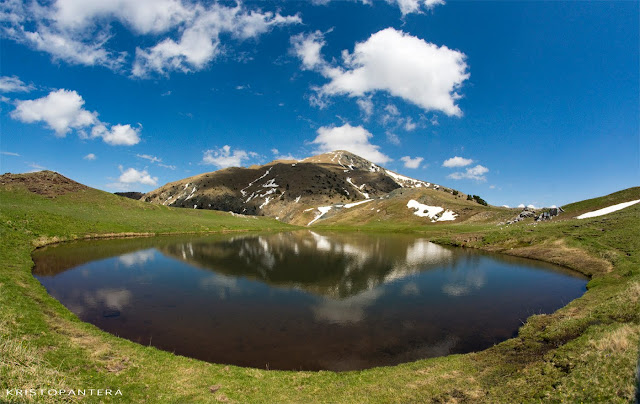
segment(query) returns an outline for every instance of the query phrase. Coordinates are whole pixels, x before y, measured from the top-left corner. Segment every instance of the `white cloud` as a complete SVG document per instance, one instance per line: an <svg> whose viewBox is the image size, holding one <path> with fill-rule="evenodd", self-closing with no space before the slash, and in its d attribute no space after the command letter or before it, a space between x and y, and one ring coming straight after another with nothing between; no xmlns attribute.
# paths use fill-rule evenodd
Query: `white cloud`
<svg viewBox="0 0 640 404"><path fill-rule="evenodd" d="M21 155L17 153L11 152L1 151L3 152L0 152L1 155L12 156L16 157L20 157Z"/></svg>
<svg viewBox="0 0 640 404"><path fill-rule="evenodd" d="M399 138L395 133L388 131L386 133L387 140L391 143L395 145L400 145L401 143L400 139Z"/></svg>
<svg viewBox="0 0 640 404"><path fill-rule="evenodd" d="M114 18L122 22L139 34L158 33L163 32L185 20L194 16L194 10L185 6L180 0L112 0L108 1L96 0L58 0L53 7L53 19L62 27L69 29L83 29L95 24L98 19Z"/></svg>
<svg viewBox="0 0 640 404"><path fill-rule="evenodd" d="M392 5L398 6L403 16L413 13L421 13L425 10L432 10L436 6L445 4L445 0L386 0L386 2ZM327 5L331 0L312 0L312 4L317 5ZM357 0L361 3L367 5L373 5L373 0Z"/></svg>
<svg viewBox="0 0 640 404"><path fill-rule="evenodd" d="M290 38L290 42L292 46L292 52L301 60L303 69L310 70L320 66L324 66L325 62L321 54L321 48L325 45L324 34L320 31L316 31L308 34L300 33Z"/></svg>
<svg viewBox="0 0 640 404"><path fill-rule="evenodd" d="M96 156L94 153L91 153L87 154L87 155L83 157L83 159L91 161L94 160L96 160L97 157Z"/></svg>
<svg viewBox="0 0 640 404"><path fill-rule="evenodd" d="M148 47L136 49L132 72L134 76L142 77L152 72L166 74L170 71L193 71L202 69L225 49L225 44L221 44L221 34L227 34L235 40L244 40L257 37L277 26L302 23L299 15L288 16L248 7L239 1L233 6L207 1L174 0L58 0L46 3L9 1L0 6L0 21L5 27L4 36L49 54L55 59L63 60L69 63L92 66L99 65L118 70L131 61L130 52L115 51L111 46L118 41L109 41L117 32L111 28L115 23L119 23L131 32L133 36L158 41Z"/></svg>
<svg viewBox="0 0 640 404"><path fill-rule="evenodd" d="M419 125L413 121L411 117L402 117L399 109L393 104L387 104L384 109L385 113L381 116L380 120L382 124L391 130L397 130L401 128L407 132L415 130Z"/></svg>
<svg viewBox="0 0 640 404"><path fill-rule="evenodd" d="M404 167L408 168L415 169L419 168L420 165L424 159L422 157L418 157L412 158L409 156L405 156L399 159L404 162Z"/></svg>
<svg viewBox="0 0 640 404"><path fill-rule="evenodd" d="M393 160L378 150L379 146L370 143L370 139L373 135L361 126L354 127L347 123L339 127L332 126L328 127L322 127L317 130L318 136L311 142L319 146L313 153L323 153L338 150L346 150L378 164L383 164Z"/></svg>
<svg viewBox="0 0 640 404"><path fill-rule="evenodd" d="M444 161L442 165L443 167L447 167L451 168L456 167L462 167L467 166L473 163L473 160L464 158L463 157L455 156Z"/></svg>
<svg viewBox="0 0 640 404"><path fill-rule="evenodd" d="M60 89L52 91L46 96L32 100L22 100L16 102L16 109L10 113L12 118L25 123L43 122L51 129L55 131L56 136L63 137L73 129L77 130L80 138L101 137L105 143L112 145L133 145L140 142L139 128L133 128L129 125L116 124L109 128L107 124L99 120L97 111L91 112L83 108L86 101L75 91ZM84 131L91 127L91 136L88 136Z"/></svg>
<svg viewBox="0 0 640 404"><path fill-rule="evenodd" d="M50 27L39 25L38 30L33 32L27 31L21 28L20 34L16 39L20 42L26 43L34 47L38 50L49 53L56 60L63 60L69 63L91 66L100 65L113 69L117 69L123 64L126 54L113 52L104 48L105 44L110 37L103 33L94 38L90 41L83 41L75 38L70 33L56 30Z"/></svg>
<svg viewBox="0 0 640 404"><path fill-rule="evenodd" d="M450 116L461 116L462 112L455 102L462 97L458 92L464 81L469 78L465 55L461 52L433 44L393 28L387 28L371 35L367 40L356 44L352 53L345 50L342 54L342 66L334 67L322 60L319 49L325 43L316 37L318 32L314 33L312 40L297 50L296 54L301 60L305 69L314 68L330 81L317 90L320 97L343 95L359 98L380 91L399 97L418 106L426 111L440 111Z"/></svg>
<svg viewBox="0 0 640 404"><path fill-rule="evenodd" d="M55 131L57 136L64 137L72 129L76 129L86 127L97 123L97 113L88 111L83 108L85 102L77 92L63 89L51 92L46 96L38 99L32 100L17 101L15 110L11 113L11 117L26 123L45 122L49 127Z"/></svg>
<svg viewBox="0 0 640 404"><path fill-rule="evenodd" d="M395 105L391 104L387 104L384 109L387 113L392 116L396 116L400 114L399 110L398 109Z"/></svg>
<svg viewBox="0 0 640 404"><path fill-rule="evenodd" d="M527 204L527 208L533 209L537 209L533 204L529 204L528 206Z"/></svg>
<svg viewBox="0 0 640 404"><path fill-rule="evenodd" d="M118 181L123 184L141 184L146 185L157 186L158 177L153 177L145 170L140 171L133 168L129 168L125 170L120 165L121 174Z"/></svg>
<svg viewBox="0 0 640 404"><path fill-rule="evenodd" d="M203 69L217 56L223 51L220 41L220 34L227 33L239 40L254 38L269 31L272 27L293 24L298 24L302 22L299 16L283 16L279 13L263 12L245 9L240 3L235 7L227 7L214 3L208 9L199 4L194 6L194 17L185 21L184 27L177 40L167 37L155 45L145 49L136 48L136 56L132 72L134 76L145 77L151 72L166 74L170 71L192 72Z"/></svg>
<svg viewBox="0 0 640 404"><path fill-rule="evenodd" d="M525 205L524 204L520 204L516 207L521 208L525 208Z"/></svg>
<svg viewBox="0 0 640 404"><path fill-rule="evenodd" d="M363 116L363 121L368 122L373 113L374 107L374 105L371 97L363 97L365 98L360 98L356 100L356 102L361 111Z"/></svg>
<svg viewBox="0 0 640 404"><path fill-rule="evenodd" d="M4 76L0 78L0 92L4 93L19 92L28 92L34 89L34 85L27 85L23 82L16 76Z"/></svg>
<svg viewBox="0 0 640 404"><path fill-rule="evenodd" d="M481 165L477 165L471 168L467 168L465 172L456 172L449 175L447 177L455 180L468 179L472 179L478 181L486 181L486 177L483 175L490 171L489 169Z"/></svg>
<svg viewBox="0 0 640 404"><path fill-rule="evenodd" d="M409 117L408 117L404 120L404 124L403 126L406 131L412 131L416 129L417 128L417 124L413 122L411 118Z"/></svg>
<svg viewBox="0 0 640 404"><path fill-rule="evenodd" d="M163 164L162 162L163 160L159 157L146 154L136 154L136 157L144 159L149 161L152 163L156 164L157 166L174 170L176 169L176 166L172 165Z"/></svg>
<svg viewBox="0 0 640 404"><path fill-rule="evenodd" d="M127 124L124 125L118 124L111 127L111 129L103 134L102 135L104 142L110 145L126 145L128 146L137 144L140 140L139 133L139 128L134 128Z"/></svg>
<svg viewBox="0 0 640 404"><path fill-rule="evenodd" d="M428 10L432 9L438 5L443 5L446 3L442 0L385 0L391 4L395 4L399 7L402 14L405 15L413 13L418 13L422 12L423 7Z"/></svg>
<svg viewBox="0 0 640 404"><path fill-rule="evenodd" d="M136 157L148 160L149 161L152 163L161 163L162 161L163 160L155 156L153 156L146 154L136 154Z"/></svg>
<svg viewBox="0 0 640 404"><path fill-rule="evenodd" d="M279 150L276 148L272 148L271 150L272 154L276 155L280 154Z"/></svg>
<svg viewBox="0 0 640 404"><path fill-rule="evenodd" d="M246 151L237 149L231 152L231 146L226 145L218 149L205 150L202 162L203 164L214 165L219 168L234 167L242 166L242 162L249 159L249 155Z"/></svg>

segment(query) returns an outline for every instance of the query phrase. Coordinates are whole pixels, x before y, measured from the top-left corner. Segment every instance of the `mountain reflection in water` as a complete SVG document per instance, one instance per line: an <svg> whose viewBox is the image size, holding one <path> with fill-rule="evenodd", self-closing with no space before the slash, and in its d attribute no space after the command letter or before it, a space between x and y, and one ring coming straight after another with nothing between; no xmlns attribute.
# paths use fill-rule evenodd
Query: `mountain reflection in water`
<svg viewBox="0 0 640 404"><path fill-rule="evenodd" d="M274 369L347 370L394 364L418 359L482 349L514 335L522 321L533 313L550 312L585 292L586 279L552 265L440 246L413 235L380 235L301 231L284 233L232 236L224 235L89 241L63 244L36 251L34 274L51 294L83 320L128 339L208 361Z"/></svg>

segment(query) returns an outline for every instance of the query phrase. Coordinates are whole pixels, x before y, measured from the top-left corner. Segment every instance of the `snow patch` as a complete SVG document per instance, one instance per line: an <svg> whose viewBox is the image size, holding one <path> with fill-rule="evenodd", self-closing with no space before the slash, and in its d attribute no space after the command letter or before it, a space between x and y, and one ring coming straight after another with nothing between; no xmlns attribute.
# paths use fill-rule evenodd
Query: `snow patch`
<svg viewBox="0 0 640 404"><path fill-rule="evenodd" d="M358 205L363 204L367 202L373 201L373 199L368 199L366 200L357 202L346 204L345 203L344 208L350 208Z"/></svg>
<svg viewBox="0 0 640 404"><path fill-rule="evenodd" d="M272 179L271 179L266 183L261 186L263 187L278 187L279 185L275 183L275 178L274 178Z"/></svg>
<svg viewBox="0 0 640 404"><path fill-rule="evenodd" d="M426 182L401 175L385 169L385 173L390 177L399 185L404 188L411 188L428 187L432 184ZM437 186L436 187L437 190Z"/></svg>
<svg viewBox="0 0 640 404"><path fill-rule="evenodd" d="M369 194L365 192L361 191L365 186L367 184L363 184L359 186L353 183L350 177L348 177L347 176L346 181L355 188L358 193L359 193L367 199L369 199Z"/></svg>
<svg viewBox="0 0 640 404"><path fill-rule="evenodd" d="M295 203L298 203L300 200L301 196L299 196L295 199Z"/></svg>
<svg viewBox="0 0 640 404"><path fill-rule="evenodd" d="M438 221L453 221L456 219L457 215L456 213L450 210L446 210L437 220Z"/></svg>
<svg viewBox="0 0 640 404"><path fill-rule="evenodd" d="M426 217L430 218L432 222L441 221L451 221L456 219L457 215L456 213L450 210L445 210L444 208L437 206L431 206L420 203L412 199L407 204L408 209L415 209L417 210L413 213L417 216L422 217Z"/></svg>
<svg viewBox="0 0 640 404"><path fill-rule="evenodd" d="M577 216L577 219L582 219L595 217L600 216L620 210L638 203L640 203L640 199L637 200L626 202L614 205L604 208L590 212L585 213L581 215Z"/></svg>
<svg viewBox="0 0 640 404"><path fill-rule="evenodd" d="M259 209L261 209L269 203L271 199L271 197L267 197L263 203L259 206Z"/></svg>
<svg viewBox="0 0 640 404"><path fill-rule="evenodd" d="M256 182L265 177L268 175L272 168L271 166L270 168L266 170L264 174L250 183L244 188L240 190L242 196L246 196L246 192L245 190L250 187Z"/></svg>
<svg viewBox="0 0 640 404"><path fill-rule="evenodd" d="M184 200L187 200L193 197L195 193L197 188L195 187L197 186L194 186L192 191L191 194Z"/></svg>
<svg viewBox="0 0 640 404"><path fill-rule="evenodd" d="M322 217L328 212L332 209L332 206L326 206L322 207L318 207L317 209L319 212L314 219L307 224L307 226L309 226L313 223L318 220Z"/></svg>

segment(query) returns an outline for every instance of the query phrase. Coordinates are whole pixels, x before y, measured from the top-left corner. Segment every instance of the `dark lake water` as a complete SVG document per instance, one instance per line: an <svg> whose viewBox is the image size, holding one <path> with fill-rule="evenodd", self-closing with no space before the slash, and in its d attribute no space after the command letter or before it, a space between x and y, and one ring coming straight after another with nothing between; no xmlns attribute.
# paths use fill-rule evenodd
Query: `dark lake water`
<svg viewBox="0 0 640 404"><path fill-rule="evenodd" d="M165 237L76 242L43 248L34 253L34 274L48 292L83 320L127 339L183 355L212 362L273 369L350 370L402 363L424 358L481 350L513 336L529 315L554 311L584 293L587 279L556 266L533 261L463 249L443 247L411 235L380 235L302 231L276 234Z"/></svg>

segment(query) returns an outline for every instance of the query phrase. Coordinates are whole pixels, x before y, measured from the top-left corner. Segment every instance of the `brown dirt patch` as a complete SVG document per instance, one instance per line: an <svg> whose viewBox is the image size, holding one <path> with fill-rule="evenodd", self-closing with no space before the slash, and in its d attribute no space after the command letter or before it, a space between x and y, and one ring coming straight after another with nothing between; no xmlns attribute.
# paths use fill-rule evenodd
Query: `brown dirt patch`
<svg viewBox="0 0 640 404"><path fill-rule="evenodd" d="M88 189L88 187L52 171L40 171L40 172L21 174L16 174L6 173L0 177L0 186L9 187L23 187L31 192L51 198L73 192Z"/></svg>

